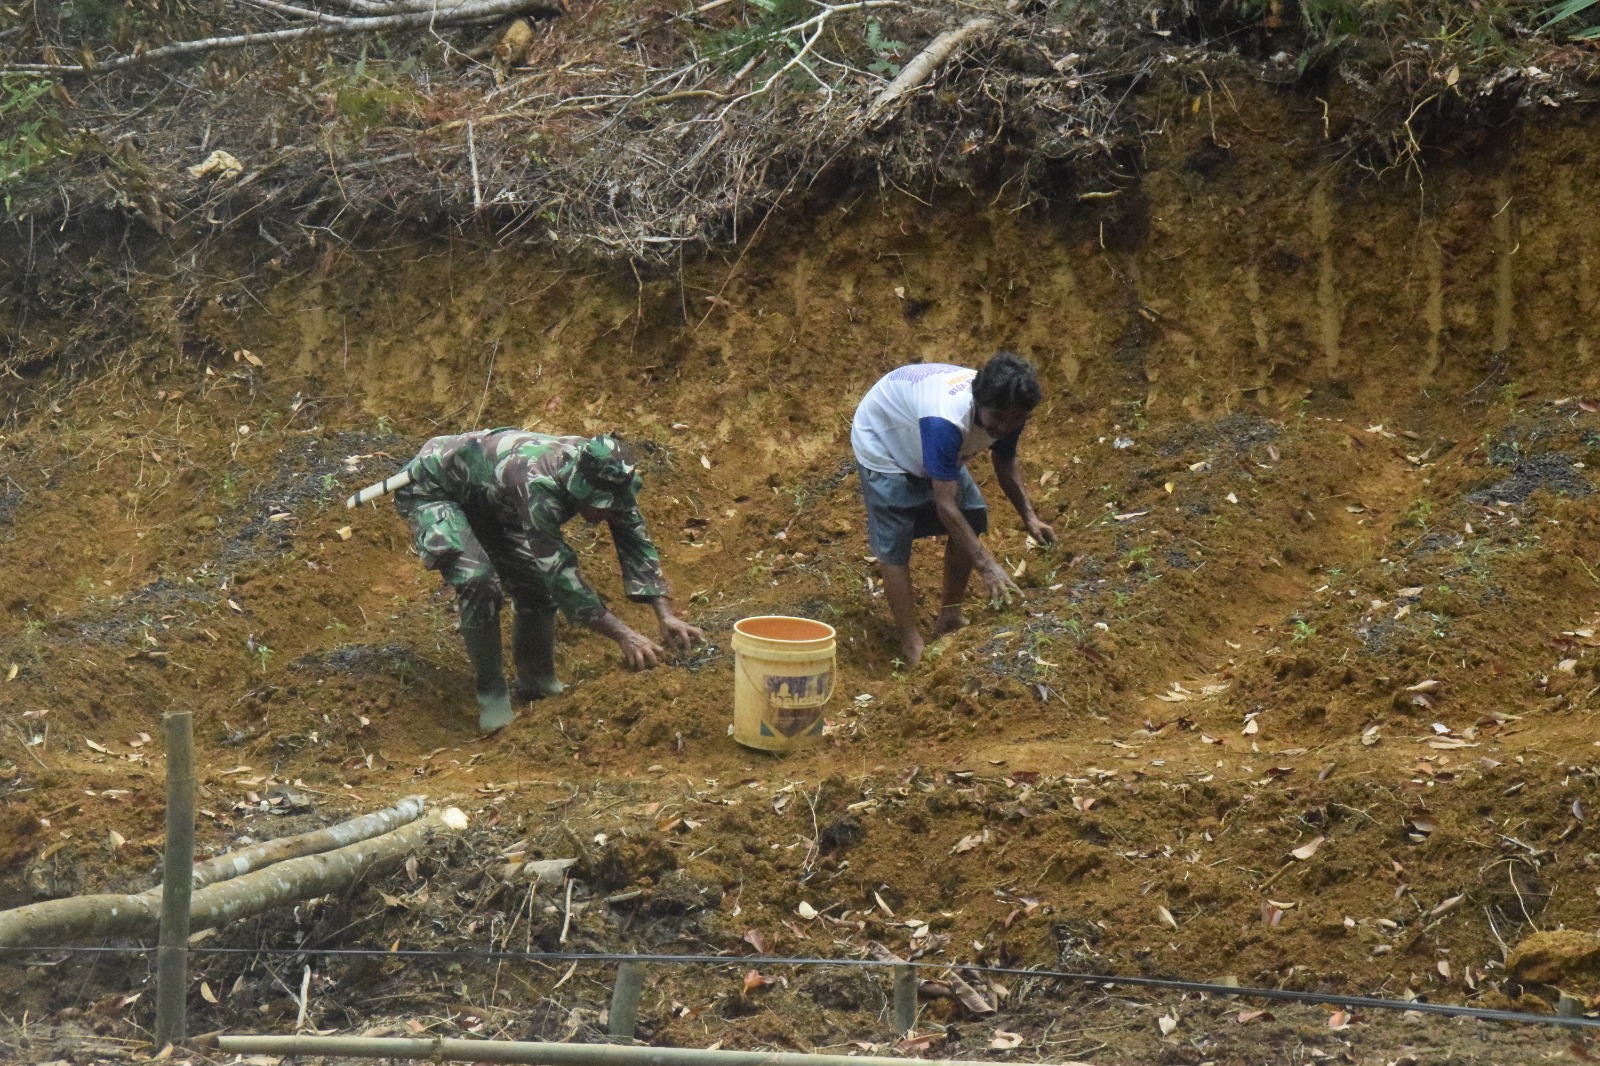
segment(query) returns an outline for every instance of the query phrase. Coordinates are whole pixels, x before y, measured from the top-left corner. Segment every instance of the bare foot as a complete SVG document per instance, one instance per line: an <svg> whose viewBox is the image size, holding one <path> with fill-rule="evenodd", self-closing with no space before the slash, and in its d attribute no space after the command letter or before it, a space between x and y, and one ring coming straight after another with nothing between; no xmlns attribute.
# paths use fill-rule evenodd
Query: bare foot
<svg viewBox="0 0 1600 1066"><path fill-rule="evenodd" d="M925 647L925 642L919 633L914 631L902 637L901 647L902 645L901 660L903 664L902 669L909 670L918 664L923 655Z"/></svg>
<svg viewBox="0 0 1600 1066"><path fill-rule="evenodd" d="M970 621L958 611L941 611L935 622L931 632L930 640L936 640L968 625Z"/></svg>

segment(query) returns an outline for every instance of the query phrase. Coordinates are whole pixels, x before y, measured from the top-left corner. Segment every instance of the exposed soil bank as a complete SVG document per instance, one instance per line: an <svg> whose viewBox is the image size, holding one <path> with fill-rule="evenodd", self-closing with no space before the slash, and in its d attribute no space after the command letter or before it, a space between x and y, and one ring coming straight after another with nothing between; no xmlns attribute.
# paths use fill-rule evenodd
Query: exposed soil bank
<svg viewBox="0 0 1600 1066"><path fill-rule="evenodd" d="M585 269L466 240L333 248L236 300L205 301L153 279L124 363L8 428L0 449L0 629L1 785L0 902L150 882L160 843L159 714L177 703L196 709L209 847L300 828L260 809L284 781L319 808L306 823L422 791L474 810L470 841L371 891L217 938L231 945L557 947L566 901L509 876L503 852L570 855L569 828L589 847L573 947L856 955L875 940L901 955L1155 974L1551 1009L1558 988L1586 1002L1600 989L1582 953L1508 971L1504 951L1537 930L1595 931L1595 466L1600 457L1594 341L1597 143L1584 125L1547 126L1430 170L1426 188L1319 173L1320 107L1236 88L1230 96L1147 100L1151 140L1142 178L1111 197L1012 215L953 194L929 206L855 191L772 220L742 253L659 274ZM338 501L396 466L427 436L475 424L628 433L647 451L645 508L681 603L713 646L670 668L627 676L606 641L563 628L559 666L571 689L482 740L448 600L407 552L404 527L387 506L350 515ZM913 673L898 672L847 462L849 412L875 376L910 359L974 361L1005 346L1039 364L1049 397L1023 440L1024 470L1062 546L1033 552L984 469L1001 554L1030 591L1024 610L975 617ZM1264 1062L1327 1054L1385 1062L1419 1041L1433 1061L1568 1057L1574 1039L1368 1017L1337 1031L1316 1010L1238 1021L1238 1005L1118 1000L1021 983L997 1023L1024 1036L1017 1054L1111 1062ZM320 965L315 1025L358 1028L376 1016L424 1011L434 1032L590 1034L606 992L598 972L554 988L564 970L358 960ZM888 1039L879 983L808 976L741 994L732 972L683 975L651 990L646 1036L681 1044L808 1046ZM839 628L842 683L825 745L779 761L730 743L730 624L756 612L814 615ZM149 1004L118 1002L144 971L104 962L2 975L6 1016L92 1024L120 1037ZM203 1026L289 1026L300 964L218 956L204 965ZM98 323L35 318L13 296L4 311L17 347L43 351ZM940 1051L984 1049L996 1024L937 998L924 1020L953 1026ZM571 532L601 590L621 601L608 547L579 524ZM918 587L937 588L932 546L917 555Z"/></svg>

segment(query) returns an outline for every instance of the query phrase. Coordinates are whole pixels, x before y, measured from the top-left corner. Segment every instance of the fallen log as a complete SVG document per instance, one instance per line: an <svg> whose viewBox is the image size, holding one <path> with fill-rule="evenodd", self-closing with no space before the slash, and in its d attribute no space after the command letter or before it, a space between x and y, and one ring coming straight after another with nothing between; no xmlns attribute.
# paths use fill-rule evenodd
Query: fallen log
<svg viewBox="0 0 1600 1066"><path fill-rule="evenodd" d="M925 83L944 64L960 45L973 36L993 29L998 24L994 18L980 17L969 20L959 27L939 34L901 70L897 77L872 101L867 110L867 118L871 120L881 114L891 103Z"/></svg>
<svg viewBox="0 0 1600 1066"><path fill-rule="evenodd" d="M195 891L191 898L190 929L197 932L350 886L368 874L381 871L442 835L461 831L468 825L466 815L456 808L437 811L390 832L330 851L291 859ZM97 894L42 902L0 913L0 948L33 947L114 936L150 936L158 931L161 893L159 888L135 895Z"/></svg>
<svg viewBox="0 0 1600 1066"><path fill-rule="evenodd" d="M425 797L412 795L390 808L358 817L336 825L298 835L265 842L240 851L223 854L196 864L193 869L193 886L197 889L249 873L273 863L332 850L389 832L420 817L425 810ZM150 890L159 894L160 888Z"/></svg>

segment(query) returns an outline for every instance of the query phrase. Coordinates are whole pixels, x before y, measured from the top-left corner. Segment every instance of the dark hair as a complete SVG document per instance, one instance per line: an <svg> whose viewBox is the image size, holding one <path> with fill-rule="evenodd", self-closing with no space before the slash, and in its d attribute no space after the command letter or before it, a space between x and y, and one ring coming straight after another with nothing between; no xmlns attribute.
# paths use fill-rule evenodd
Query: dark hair
<svg viewBox="0 0 1600 1066"><path fill-rule="evenodd" d="M972 394L977 405L994 409L1031 411L1040 403L1041 391L1036 373L1032 365L1014 353L1000 352L991 358L978 372L972 384Z"/></svg>

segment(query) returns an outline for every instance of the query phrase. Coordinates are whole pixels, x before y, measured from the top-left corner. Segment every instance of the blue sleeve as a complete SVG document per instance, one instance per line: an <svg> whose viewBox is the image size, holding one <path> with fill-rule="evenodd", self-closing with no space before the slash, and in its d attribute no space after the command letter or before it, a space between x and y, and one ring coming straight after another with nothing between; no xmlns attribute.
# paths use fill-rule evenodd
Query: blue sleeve
<svg viewBox="0 0 1600 1066"><path fill-rule="evenodd" d="M1018 449L1018 444L1022 430L1020 428L1014 432L995 441L989 449L994 460L1010 460L1016 457Z"/></svg>
<svg viewBox="0 0 1600 1066"><path fill-rule="evenodd" d="M943 417L929 416L920 418L919 423L924 468L931 479L941 481L958 481L961 465L959 460L962 438L961 430L953 423Z"/></svg>

